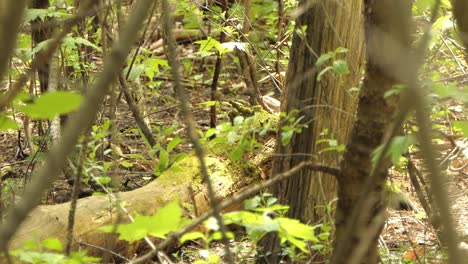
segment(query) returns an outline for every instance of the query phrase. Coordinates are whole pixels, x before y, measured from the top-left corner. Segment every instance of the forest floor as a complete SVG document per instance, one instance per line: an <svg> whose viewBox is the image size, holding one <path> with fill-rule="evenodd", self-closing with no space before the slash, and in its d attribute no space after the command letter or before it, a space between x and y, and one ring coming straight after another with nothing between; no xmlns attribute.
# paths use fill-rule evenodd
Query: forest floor
<svg viewBox="0 0 468 264"><path fill-rule="evenodd" d="M414 210L410 211L389 210L387 220L380 241L380 247L384 256L383 263L398 263L405 259L418 263L425 257L432 263L444 263L444 255L440 253L440 245L434 229L425 214L406 170L391 169L391 186L396 186L414 202ZM105 141L99 140L91 143L99 149L102 160L116 162L109 172L116 179L121 191L128 191L142 186L154 178L153 174L158 162L149 154L149 150L137 129L130 111L123 100L119 102L113 135L116 143L111 149L124 155L110 156L104 152ZM438 103L450 111L445 117L437 119L438 124L447 136L437 142L441 156L450 160L445 166L447 185L451 201L451 208L458 234L468 244L468 141L454 134L450 123L455 120L466 120L463 103L451 100ZM27 157L20 146L24 143L21 133L1 133L0 140L0 167L2 185L2 205L10 204L21 196L21 186L27 183L33 168L39 166L43 157L37 156L35 161L31 163L31 157ZM158 140L164 144L176 136L184 138L185 126L182 122L177 102L173 98L169 82L164 93L140 95L140 105L145 107L144 115L151 125L159 130L154 132ZM209 101L209 90L210 76L206 71L194 70L204 82L192 83L190 87L194 117L200 129L205 130L209 127L209 109L201 103ZM53 186L44 197L44 203L51 204L62 203L70 200L72 186L69 179L63 177L52 185ZM235 70L227 68L221 79L220 88L224 100L240 99L247 101L246 95L239 95L240 91L232 87L242 86L242 80L232 80L230 72ZM237 241L234 245L244 257L246 263L254 262L254 247L249 242ZM415 165L422 173L424 179L428 181L422 162L422 155L416 151L411 156ZM219 121L229 122L227 115L228 108L223 106L219 112ZM186 141L179 145L172 155L190 150ZM197 252L204 247L193 244L183 250ZM92 186L83 188L82 197L93 193ZM194 257L188 257L181 262L189 262ZM184 48L190 54L190 46ZM71 171L65 171L64 175L69 175ZM172 130L164 132L167 127ZM213 250L217 250L214 243Z"/></svg>

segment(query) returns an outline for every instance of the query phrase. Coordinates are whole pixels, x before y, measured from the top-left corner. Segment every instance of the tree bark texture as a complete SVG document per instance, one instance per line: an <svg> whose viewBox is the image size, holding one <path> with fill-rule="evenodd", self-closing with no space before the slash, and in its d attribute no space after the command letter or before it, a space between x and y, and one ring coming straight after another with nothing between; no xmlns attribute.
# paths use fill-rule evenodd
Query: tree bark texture
<svg viewBox="0 0 468 264"><path fill-rule="evenodd" d="M374 224L377 213L383 212L385 206L382 200L382 192L390 163L385 161L381 166L370 186L367 198L369 211L360 213L354 226L350 226L351 217L360 197L366 193L366 182L372 170L371 153L382 143L399 101L395 96L385 97L384 93L398 83L391 69L402 66L397 58L404 52L410 51L410 33L411 3L405 0L365 0L365 7L366 59L366 75L364 79L359 98L357 117L350 136L341 166L342 176L338 183L338 202L336 212L336 237L334 241L334 252L331 263L349 263L350 256L355 252L363 239L370 239L364 258L357 263L378 263L377 241L382 225L378 226L373 234L366 238L362 235Z"/></svg>
<svg viewBox="0 0 468 264"><path fill-rule="evenodd" d="M302 0L297 10L301 13L296 20L296 30L292 42L290 62L288 68L286 80L286 88L283 95L282 111L288 113L295 109L300 110L299 116L304 116L303 122L308 123L308 127L303 129L302 133L296 134L292 137L291 143L285 146L281 145L281 127L288 124L280 120L276 152L282 155L274 160L272 175L288 170L302 161L312 159L320 163L332 166L339 164L341 154L334 151L327 152L320 154L319 150L329 147L322 144L316 144L321 134L326 128L329 132L328 138L334 137L340 144L346 143L355 114L357 97L349 92L350 88L358 86L362 68L364 48L363 34L362 1L357 0L347 1L332 1L324 0L312 1ZM288 216L312 224L325 219L326 213L323 206L329 203L336 195L336 180L320 173L306 170L302 170L298 176L283 182L273 188L273 194L279 198L279 203L290 205ZM348 48L348 52L337 57L346 61L350 69L350 74L342 76L329 72L322 76L321 81L317 81L317 76L324 67L317 68L315 64L320 55L334 50L339 47ZM279 246L275 238L266 238L263 243L265 255L271 254L266 263L279 263L278 252ZM296 33L305 29L303 34Z"/></svg>
<svg viewBox="0 0 468 264"><path fill-rule="evenodd" d="M468 49L468 14L467 16L468 8L468 1L464 0L454 0L452 1L454 16L456 20L460 38L462 41L466 49ZM468 64L468 51L465 51L465 59Z"/></svg>
<svg viewBox="0 0 468 264"><path fill-rule="evenodd" d="M44 22L39 19L37 19L31 22L31 33L34 47L35 46L51 37L52 29L51 20L47 18ZM40 86L41 93L48 91L49 73L50 68L49 61L42 61L38 63L41 66L37 69ZM41 9L47 9L50 5L48 0L33 0L29 5L30 8ZM43 51L39 51L35 56L42 56Z"/></svg>

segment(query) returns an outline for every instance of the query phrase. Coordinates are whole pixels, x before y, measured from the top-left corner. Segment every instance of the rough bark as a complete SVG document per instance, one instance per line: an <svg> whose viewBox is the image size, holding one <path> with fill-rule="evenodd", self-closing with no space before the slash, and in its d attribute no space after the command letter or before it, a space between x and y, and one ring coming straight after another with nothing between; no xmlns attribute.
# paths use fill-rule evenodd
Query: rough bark
<svg viewBox="0 0 468 264"><path fill-rule="evenodd" d="M364 247L364 258L357 263L378 263L377 240L383 221L378 222L376 219L377 215L382 213L385 205L382 201L382 192L390 163L382 164L367 190L366 182L372 170L371 154L383 141L386 131L392 122L392 117L398 101L394 96L385 98L384 94L397 83L395 77L389 69L401 67L397 59L402 51L408 52L410 48L410 21L411 13L410 4L405 0L365 0L366 59L366 75L361 89L356 122L354 124L341 167L344 176L338 182L338 201L336 213L336 237L334 243L334 252L331 263L349 263L351 256L361 249L362 242L366 240L368 247ZM362 195L366 195L366 210L355 212L359 199ZM350 223L354 212L358 217L356 223Z"/></svg>
<svg viewBox="0 0 468 264"><path fill-rule="evenodd" d="M468 10L468 1L464 0L453 0L453 12L456 20L460 38L462 41L466 49L468 50L468 18L467 14ZM468 51L465 51L465 59L468 64Z"/></svg>
<svg viewBox="0 0 468 264"><path fill-rule="evenodd" d="M51 24L51 20L48 19L44 21L39 20L41 19L37 19L31 22L31 33L34 47L35 46L51 37L52 28ZM48 86L50 66L48 60L40 62L41 67L38 67L37 71L40 85L40 89L41 93L43 93L48 90ZM29 6L30 8L39 9L47 9L50 5L48 0L32 0ZM43 51L39 51L35 56L42 56Z"/></svg>
<svg viewBox="0 0 468 264"><path fill-rule="evenodd" d="M300 110L299 116L304 116L304 122L309 123L307 128L303 129L302 133L294 135L289 145L283 146L279 143L276 152L283 155L274 160L272 175L285 171L303 161L312 159L318 162L332 166L339 164L340 154L336 152L318 153L325 146L316 143L323 131L327 129L339 143L344 144L348 136L354 118L356 99L349 91L350 88L357 86L361 75L363 52L362 1L329 1L325 0L313 1L302 0L298 10L301 14L296 18L296 32L306 27L304 34L295 34L292 42L290 62L288 69L286 81L286 88L283 95L282 110L288 113L295 109ZM336 196L336 180L316 172L304 170L298 176L281 183L273 189L273 193L279 198L279 202L291 206L287 216L309 223L315 223L327 216L327 221L331 221L322 207L331 201ZM319 82L316 77L320 71L315 65L319 55L334 50L339 47L344 47L350 50L338 58L346 60L351 71L349 75L341 76L331 73L325 74ZM272 254L267 258L268 263L278 263L279 244L272 238L266 238L263 244L265 254ZM281 127L280 125L277 143L281 141ZM307 155L291 155L297 153L304 153ZM264 262L266 259L262 259L258 262Z"/></svg>

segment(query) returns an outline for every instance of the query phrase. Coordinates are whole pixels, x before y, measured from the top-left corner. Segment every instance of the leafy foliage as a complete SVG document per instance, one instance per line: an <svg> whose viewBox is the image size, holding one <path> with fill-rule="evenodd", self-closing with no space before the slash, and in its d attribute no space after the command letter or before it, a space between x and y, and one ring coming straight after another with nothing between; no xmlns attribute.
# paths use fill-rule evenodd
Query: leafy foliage
<svg viewBox="0 0 468 264"><path fill-rule="evenodd" d="M86 251L72 252L69 257L65 256L62 252L63 252L63 246L60 240L53 238L49 238L44 240L39 244L31 241L25 243L23 249L11 251L11 255L16 257L24 263L39 264L79 264L96 263L100 263L100 258L93 257L87 256Z"/></svg>
<svg viewBox="0 0 468 264"><path fill-rule="evenodd" d="M118 225L116 232L120 234L119 239L132 242L142 239L147 236L152 236L164 239L169 232L178 230L189 222L183 218L182 211L177 202L173 202L158 210L155 215L151 216L136 215L133 222L129 224L122 224ZM101 228L101 231L106 232L112 232L114 228L113 226L108 226Z"/></svg>
<svg viewBox="0 0 468 264"><path fill-rule="evenodd" d="M18 102L16 106L18 110L22 111L25 114L33 118L42 119L51 119L58 115L65 114L69 113L77 109L80 105L82 100L82 96L78 94L72 92L60 91L56 91L52 92L49 92L39 97L31 103Z"/></svg>

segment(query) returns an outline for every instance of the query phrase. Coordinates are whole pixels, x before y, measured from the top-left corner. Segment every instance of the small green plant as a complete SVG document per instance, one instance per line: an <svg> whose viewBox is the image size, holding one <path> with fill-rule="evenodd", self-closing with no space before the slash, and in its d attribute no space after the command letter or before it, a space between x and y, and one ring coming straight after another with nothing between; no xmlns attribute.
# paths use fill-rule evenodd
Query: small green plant
<svg viewBox="0 0 468 264"><path fill-rule="evenodd" d="M26 242L22 249L15 250L10 252L11 255L19 259L22 263L41 264L77 264L100 263L100 258L93 257L87 256L86 251L72 252L69 257L65 255L63 246L60 240L53 238L48 238L39 243L32 241Z"/></svg>
<svg viewBox="0 0 468 264"><path fill-rule="evenodd" d="M150 156L155 160L159 161L154 171L154 176L159 176L163 172L172 166L173 164L187 155L187 153L183 153L173 154L174 150L177 146L185 141L185 140L177 136L173 137L174 129L170 127L168 128L164 128L156 127L157 135L158 135L157 140L158 143L149 151Z"/></svg>
<svg viewBox="0 0 468 264"><path fill-rule="evenodd" d="M307 124L301 122L304 117L305 116L299 116L298 118L299 110L294 109L288 113L287 114L283 112L280 113L280 117L282 118L284 124L281 128L281 142L283 146L287 145L291 142L292 138L295 133L302 133L302 129L307 127Z"/></svg>
<svg viewBox="0 0 468 264"><path fill-rule="evenodd" d="M244 227L250 240L257 242L266 234L270 232L277 232L282 244L284 244L285 253L291 258L298 259L305 253L309 252L309 249L320 250L324 247L323 242L327 242L330 234L330 229L322 225L312 226L306 225L297 220L282 216L287 212L288 206L277 204L277 199L271 196L271 194L264 193L246 201L245 206L248 210L232 212L224 214L223 218L226 225L236 225ZM221 235L219 232L219 226L214 218L211 218L205 222L206 232L192 232L185 235L181 238L181 242L198 239L202 239L207 247L210 242L221 239ZM319 235L315 236L317 229L322 231ZM234 234L228 233L229 238Z"/></svg>
<svg viewBox="0 0 468 264"><path fill-rule="evenodd" d="M112 177L107 176L108 170L116 163L104 161L103 157L111 153L112 149L104 149L105 139L108 136L111 123L111 121L107 120L103 124L97 125L93 125L90 134L90 140L86 146L87 148L88 154L83 164L83 182L90 183L93 179L98 185L102 185L110 190L113 190L109 183L112 181ZM98 191L94 194L100 194Z"/></svg>
<svg viewBox="0 0 468 264"><path fill-rule="evenodd" d="M338 47L335 51L331 51L327 53L323 54L317 59L316 64L317 67L320 67L326 63L326 62L331 61L331 66L326 67L320 71L317 77L317 81L320 81L322 76L329 71L332 71L338 74L339 76L349 74L350 72L346 61L339 59L337 59L337 55L340 54L345 53L348 51L347 49L342 47Z"/></svg>
<svg viewBox="0 0 468 264"><path fill-rule="evenodd" d="M150 216L138 215L140 214L135 215L132 223L118 225L116 232L119 234L119 239L129 242L134 242L149 236L165 239L168 234L173 231L176 231L185 226L189 221L183 217L183 212L177 202L171 202L171 203L157 211L154 215ZM100 228L100 231L107 233L114 232L114 226L111 225Z"/></svg>
<svg viewBox="0 0 468 264"><path fill-rule="evenodd" d="M242 116L238 116L234 117L232 124L228 122L222 123L215 128L208 129L203 135L203 141L207 142L212 136L217 135L212 141L215 143L225 143L236 146L230 155L230 158L235 161L240 160L246 152L250 152L262 146L257 140L257 136L264 136L268 131L272 130L274 120L267 120L259 113L255 113L254 115L246 118Z"/></svg>
<svg viewBox="0 0 468 264"><path fill-rule="evenodd" d="M321 138L316 141L316 145L323 144L327 145L324 148L320 149L319 154L326 152L333 151L337 151L341 155L344 151L346 146L343 144L339 144L337 140L335 138L334 134L329 132L328 129L324 129L320 134Z"/></svg>

